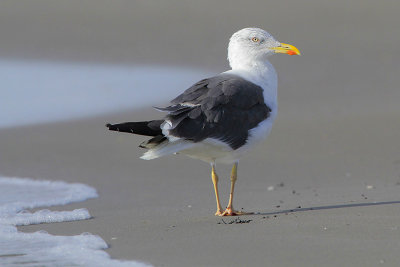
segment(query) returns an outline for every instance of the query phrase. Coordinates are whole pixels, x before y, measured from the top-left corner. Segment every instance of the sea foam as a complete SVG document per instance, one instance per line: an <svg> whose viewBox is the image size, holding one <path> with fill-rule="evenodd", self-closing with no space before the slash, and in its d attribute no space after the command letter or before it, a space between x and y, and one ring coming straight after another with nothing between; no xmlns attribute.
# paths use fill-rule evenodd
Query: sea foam
<svg viewBox="0 0 400 267"><path fill-rule="evenodd" d="M59 205L82 201L97 197L96 189L83 184L71 184L63 182L40 181L24 178L14 178L0 177L0 266L118 266L148 266L140 262L112 260L104 250L108 246L103 239L96 235L85 233L75 236L56 236L43 231L32 233L24 233L17 230L16 226L33 224L82 220L92 218L86 209L78 209L71 211L58 211L40 210L32 213L26 209Z"/></svg>

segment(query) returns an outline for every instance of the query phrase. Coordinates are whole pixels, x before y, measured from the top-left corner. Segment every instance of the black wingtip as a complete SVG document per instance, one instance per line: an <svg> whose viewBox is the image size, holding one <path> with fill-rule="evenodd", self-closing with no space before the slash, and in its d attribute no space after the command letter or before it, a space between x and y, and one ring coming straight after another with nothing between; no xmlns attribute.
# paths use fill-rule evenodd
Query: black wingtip
<svg viewBox="0 0 400 267"><path fill-rule="evenodd" d="M108 123L104 126L108 128L108 130L112 131L119 130L114 128L116 127L112 127L115 125Z"/></svg>
<svg viewBox="0 0 400 267"><path fill-rule="evenodd" d="M118 131L119 133L120 129L120 125L122 124L113 124L107 123L105 126L109 129L107 130L114 131Z"/></svg>
<svg viewBox="0 0 400 267"><path fill-rule="evenodd" d="M107 123L105 126L111 131L125 132L128 133L149 136L153 136L162 135L162 131L160 127L160 126L163 121L164 120L155 120L153 121L132 122L128 122L113 124Z"/></svg>

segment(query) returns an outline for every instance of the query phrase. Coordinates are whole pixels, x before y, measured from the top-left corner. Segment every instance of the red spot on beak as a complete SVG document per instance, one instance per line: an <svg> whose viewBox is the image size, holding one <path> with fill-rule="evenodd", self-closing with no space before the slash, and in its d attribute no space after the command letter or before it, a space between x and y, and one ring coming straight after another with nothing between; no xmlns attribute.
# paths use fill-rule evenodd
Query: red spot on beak
<svg viewBox="0 0 400 267"><path fill-rule="evenodd" d="M292 55L296 55L297 53L295 51L291 50L290 49L287 53L287 54Z"/></svg>

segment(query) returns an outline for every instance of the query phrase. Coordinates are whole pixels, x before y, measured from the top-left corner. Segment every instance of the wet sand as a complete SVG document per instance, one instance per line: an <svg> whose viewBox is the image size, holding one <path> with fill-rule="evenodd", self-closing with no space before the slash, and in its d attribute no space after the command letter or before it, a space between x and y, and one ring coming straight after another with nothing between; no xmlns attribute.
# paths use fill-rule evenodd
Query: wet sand
<svg viewBox="0 0 400 267"><path fill-rule="evenodd" d="M101 197L61 208L87 208L95 218L85 221L19 227L24 231L46 230L51 233L70 235L88 232L100 235L111 247L107 250L113 258L145 261L157 266L379 266L398 266L400 203L400 123L399 56L397 47L400 40L398 11L400 4L396 2L352 1L312 1L308 4L295 1L280 1L268 5L250 1L245 5L238 2L225 6L209 1L184 4L148 2L134 5L120 0L112 4L87 2L79 9L77 4L66 5L37 1L33 9L15 7L11 1L3 1L0 5L1 18L13 23L0 23L0 29L6 37L0 52L0 56L9 58L103 62L130 64L162 64L187 65L221 71L227 68L225 58L227 39L235 30L251 25L257 25L271 31L279 40L296 45L302 53L301 57L278 55L271 59L279 74L279 114L268 141L240 161L235 200L236 208L259 213L255 215L220 219L214 216L215 204L208 164L178 155L151 161L139 160L142 151L136 146L145 139L133 135L108 132L103 124L109 122L150 119L161 115L152 109L136 110L71 121L6 129L0 130L0 171L2 175L85 183L96 188ZM218 165L223 204L228 200L230 166ZM26 46L28 29L12 39L12 32L22 25L16 23L23 18L34 31L32 46ZM54 24L43 24L48 17ZM64 34L57 32L62 25Z"/></svg>

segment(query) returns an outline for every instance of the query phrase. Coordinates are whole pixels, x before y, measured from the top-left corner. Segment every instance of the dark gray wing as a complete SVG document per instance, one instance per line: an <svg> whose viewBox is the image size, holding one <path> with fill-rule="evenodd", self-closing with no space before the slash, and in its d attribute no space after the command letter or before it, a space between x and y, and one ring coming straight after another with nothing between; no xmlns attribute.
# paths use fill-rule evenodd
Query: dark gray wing
<svg viewBox="0 0 400 267"><path fill-rule="evenodd" d="M158 108L159 110L168 112L166 119L173 125L168 134L196 142L202 141L207 138L215 138L228 144L231 148L236 149L245 144L248 137L248 131L270 116L271 109L264 103L263 92L262 88L238 76L229 74L222 74L211 78L202 80L171 101L172 105L165 108Z"/></svg>

